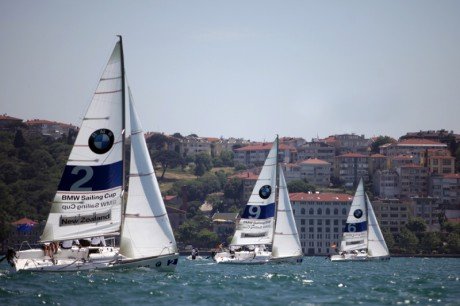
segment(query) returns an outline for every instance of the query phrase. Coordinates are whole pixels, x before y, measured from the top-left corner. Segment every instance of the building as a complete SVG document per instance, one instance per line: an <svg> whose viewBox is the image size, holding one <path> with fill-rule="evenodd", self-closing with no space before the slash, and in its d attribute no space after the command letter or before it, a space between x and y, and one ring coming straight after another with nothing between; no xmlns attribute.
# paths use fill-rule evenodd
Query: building
<svg viewBox="0 0 460 306"><path fill-rule="evenodd" d="M334 170L334 176L342 182L343 182L344 186L350 188L356 186L362 177L365 182L369 180L368 164L369 156L357 153L347 153L335 157Z"/></svg>
<svg viewBox="0 0 460 306"><path fill-rule="evenodd" d="M243 201L247 201L252 193L253 190L258 178L260 172L260 168L254 168L254 169L237 173L229 177L228 178L228 179L237 178L242 180L243 182Z"/></svg>
<svg viewBox="0 0 460 306"><path fill-rule="evenodd" d="M300 178L306 180L307 182L316 186L321 186L328 187L330 186L331 170L331 165L329 162L315 158L311 158L303 161L299 163L300 165Z"/></svg>
<svg viewBox="0 0 460 306"><path fill-rule="evenodd" d="M261 144L256 144L239 148L234 150L234 161L235 165L240 164L244 165L248 167L259 166L263 165L274 143L263 143ZM279 144L278 149L278 156L280 162L290 163L294 161L297 151L294 147L287 145L283 144Z"/></svg>
<svg viewBox="0 0 460 306"><path fill-rule="evenodd" d="M430 178L430 195L435 198L439 199L440 203L448 207L456 207L460 208L460 174L457 173L455 174L432 175Z"/></svg>
<svg viewBox="0 0 460 306"><path fill-rule="evenodd" d="M284 163L280 165L282 167L284 174L286 182L290 182L294 180L300 180L301 178L301 166L298 164L291 163L289 164Z"/></svg>
<svg viewBox="0 0 460 306"><path fill-rule="evenodd" d="M375 174L376 171L389 169L388 168L388 158L385 156L381 154L371 154L369 158L369 166L368 170L371 177Z"/></svg>
<svg viewBox="0 0 460 306"><path fill-rule="evenodd" d="M166 209L171 226L173 230L176 230L185 222L186 218L186 211L177 208L172 206L166 205Z"/></svg>
<svg viewBox="0 0 460 306"><path fill-rule="evenodd" d="M391 143L385 144L379 147L380 151L380 154L390 157L401 155L406 155L414 157L414 163L423 165L425 163L426 153L427 149L446 149L448 145L436 141L424 139L403 139L395 143Z"/></svg>
<svg viewBox="0 0 460 306"><path fill-rule="evenodd" d="M69 133L76 133L78 129L76 126L59 122L37 119L28 120L24 123L29 127L30 131L38 133L45 136L50 136L56 139L61 137L64 135L69 135Z"/></svg>
<svg viewBox="0 0 460 306"><path fill-rule="evenodd" d="M421 218L426 222L428 231L439 231L440 229L439 219L441 212L439 205L439 203L436 198L430 197L413 197L411 199L413 203L413 216Z"/></svg>
<svg viewBox="0 0 460 306"><path fill-rule="evenodd" d="M6 114L0 114L0 129L13 129L13 130L22 124L23 120L21 119L9 116L5 113Z"/></svg>
<svg viewBox="0 0 460 306"><path fill-rule="evenodd" d="M414 157L410 155L397 155L395 156L389 157L389 169L391 169L393 170L402 166L403 166L416 163L416 161Z"/></svg>
<svg viewBox="0 0 460 306"><path fill-rule="evenodd" d="M427 158L427 166L430 174L451 174L455 173L455 158L451 155L449 150L445 149L428 149L426 154Z"/></svg>
<svg viewBox="0 0 460 306"><path fill-rule="evenodd" d="M336 149L337 154L353 153L368 154L372 140L370 139L366 139L364 135L356 135L354 133L350 134L333 135L321 140L327 144L334 146Z"/></svg>
<svg viewBox="0 0 460 306"><path fill-rule="evenodd" d="M212 217L213 232L217 234L222 242L226 242L228 238L234 233L236 229L236 225L239 219L239 213L222 213L216 212Z"/></svg>
<svg viewBox="0 0 460 306"><path fill-rule="evenodd" d="M381 198L396 198L399 194L398 184L399 180L399 176L397 172L393 170L379 170L374 174L373 181L373 191L375 195Z"/></svg>
<svg viewBox="0 0 460 306"><path fill-rule="evenodd" d="M304 160L312 158L320 159L329 162L331 165L334 161L336 149L334 146L325 143L317 141L308 142L297 148L298 152L297 154L298 160Z"/></svg>
<svg viewBox="0 0 460 306"><path fill-rule="evenodd" d="M400 197L426 197L428 194L428 169L419 165L413 164L409 164L400 167L396 169L399 177L398 188Z"/></svg>
<svg viewBox="0 0 460 306"><path fill-rule="evenodd" d="M353 197L352 195L345 194L323 193L291 193L290 199L298 231L303 253L307 255L322 255L335 254L335 246L339 245Z"/></svg>
<svg viewBox="0 0 460 306"><path fill-rule="evenodd" d="M380 199L372 201L372 206L382 231L385 229L389 230L392 234L396 234L400 232L401 228L405 226L413 215L413 202L409 199L402 200L400 199Z"/></svg>

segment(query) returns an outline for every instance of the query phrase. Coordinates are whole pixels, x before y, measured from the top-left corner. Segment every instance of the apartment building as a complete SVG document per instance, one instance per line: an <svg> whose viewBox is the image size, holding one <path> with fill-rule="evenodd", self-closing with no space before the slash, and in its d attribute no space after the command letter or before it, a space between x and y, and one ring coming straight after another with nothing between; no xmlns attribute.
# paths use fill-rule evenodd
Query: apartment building
<svg viewBox="0 0 460 306"><path fill-rule="evenodd" d="M412 156L416 164L424 164L426 156L426 151L429 149L446 149L448 145L436 141L424 139L417 139L407 139L399 140L398 142L385 144L379 147L380 151L380 154L390 157L401 155L405 155Z"/></svg>
<svg viewBox="0 0 460 306"><path fill-rule="evenodd" d="M0 114L0 129L13 129L21 125L23 121L22 119L17 118L9 116L5 113L6 114Z"/></svg>
<svg viewBox="0 0 460 306"><path fill-rule="evenodd" d="M401 228L405 226L413 215L413 202L409 199L380 199L372 201L372 206L376 215L376 217L382 230L387 229L392 233L396 234L400 232Z"/></svg>
<svg viewBox="0 0 460 306"><path fill-rule="evenodd" d="M258 178L261 169L259 168L255 168L250 170L237 173L229 177L229 179L233 178L237 178L242 180L243 182L243 201L247 201L252 193L254 187Z"/></svg>
<svg viewBox="0 0 460 306"><path fill-rule="evenodd" d="M413 203L413 216L421 218L426 222L428 231L439 231L440 227L439 222L439 216L441 212L439 205L439 203L436 198L430 197L414 197L411 199Z"/></svg>
<svg viewBox="0 0 460 306"><path fill-rule="evenodd" d="M439 200L443 205L460 207L460 174L456 173L457 174L452 174L432 175L430 178L430 195L435 198L439 199Z"/></svg>
<svg viewBox="0 0 460 306"><path fill-rule="evenodd" d="M248 167L256 166L260 166L264 163L267 156L269 152L272 147L273 143L264 143L260 144L256 144L243 147L234 150L234 160L235 164L240 164L244 165ZM297 151L294 147L287 145L283 144L279 144L278 149L279 162L292 163L295 159Z"/></svg>
<svg viewBox="0 0 460 306"><path fill-rule="evenodd" d="M308 142L297 148L297 154L298 160L304 160L314 158L326 161L332 164L334 161L336 149L334 146L322 142L316 141Z"/></svg>
<svg viewBox="0 0 460 306"><path fill-rule="evenodd" d="M332 168L330 163L326 161L315 158L311 158L300 162L299 164L300 168L300 178L306 180L307 182L316 186L320 186L329 187L330 185L331 172Z"/></svg>
<svg viewBox="0 0 460 306"><path fill-rule="evenodd" d="M451 174L455 173L455 158L451 154L449 150L445 149L428 149L426 154L427 160L427 166L430 174Z"/></svg>
<svg viewBox="0 0 460 306"><path fill-rule="evenodd" d="M369 160L369 156L357 153L347 153L335 157L334 170L334 176L343 182L345 187L351 188L357 185L361 177L364 181L368 181L369 177L368 169L369 165L368 160Z"/></svg>
<svg viewBox="0 0 460 306"><path fill-rule="evenodd" d="M398 168L396 170L399 176L398 188L400 197L418 197L416 196L425 197L428 195L428 169L422 166L414 164L408 164L410 165L405 165Z"/></svg>
<svg viewBox="0 0 460 306"><path fill-rule="evenodd" d="M324 193L291 193L290 198L302 248L304 254L309 255L322 255L335 254L335 246L339 245L343 230L346 223L348 212L352 202L353 196L346 194Z"/></svg>
<svg viewBox="0 0 460 306"><path fill-rule="evenodd" d="M354 133L350 134L333 135L326 138L322 140L324 142L335 147L338 154L351 153L355 153L368 154L372 140L370 139L366 139L364 135L356 135Z"/></svg>
<svg viewBox="0 0 460 306"><path fill-rule="evenodd" d="M39 119L35 119L31 120L27 120L25 123L31 131L41 134L41 135L50 136L56 139L64 135L68 135L72 132L76 132L78 129L77 127L72 125L54 121L43 120Z"/></svg>
<svg viewBox="0 0 460 306"><path fill-rule="evenodd" d="M377 170L373 178L373 190L375 195L381 198L394 198L399 195L399 191L398 186L399 176L397 172L393 170Z"/></svg>

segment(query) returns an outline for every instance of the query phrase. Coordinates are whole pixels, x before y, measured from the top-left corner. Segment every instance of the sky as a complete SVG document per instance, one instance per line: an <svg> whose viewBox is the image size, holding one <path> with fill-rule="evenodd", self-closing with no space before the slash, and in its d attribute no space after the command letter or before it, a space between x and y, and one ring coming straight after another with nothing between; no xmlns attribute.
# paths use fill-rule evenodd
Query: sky
<svg viewBox="0 0 460 306"><path fill-rule="evenodd" d="M239 137L256 141L272 140L276 134L308 139L346 133L363 134L367 137L386 135L397 138L407 132L443 129L460 133L460 1L434 0L337 1L253 0L222 1L218 0L118 1L48 1L0 0L0 113L27 120L37 118L79 125L119 34L123 35L126 72L144 130L187 135L193 133L206 137Z"/></svg>

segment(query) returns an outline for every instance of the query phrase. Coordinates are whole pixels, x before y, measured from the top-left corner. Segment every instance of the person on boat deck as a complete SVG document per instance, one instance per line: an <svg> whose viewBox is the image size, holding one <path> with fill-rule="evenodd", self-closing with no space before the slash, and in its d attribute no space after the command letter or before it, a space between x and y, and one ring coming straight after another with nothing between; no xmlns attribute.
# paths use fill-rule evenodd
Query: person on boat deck
<svg viewBox="0 0 460 306"><path fill-rule="evenodd" d="M64 249L71 249L73 245L77 245L77 246L79 245L79 241L77 240L65 240L60 243L61 248Z"/></svg>
<svg viewBox="0 0 460 306"><path fill-rule="evenodd" d="M98 236L100 237L93 237L91 240L91 246L106 246L105 240L103 236Z"/></svg>

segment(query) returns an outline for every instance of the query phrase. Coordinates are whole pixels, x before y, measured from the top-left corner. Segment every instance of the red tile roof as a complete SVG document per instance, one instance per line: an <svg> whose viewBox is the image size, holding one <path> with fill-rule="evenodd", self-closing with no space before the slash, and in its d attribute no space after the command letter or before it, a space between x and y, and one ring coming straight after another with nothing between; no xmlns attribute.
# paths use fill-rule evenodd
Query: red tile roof
<svg viewBox="0 0 460 306"><path fill-rule="evenodd" d="M164 198L165 201L170 201L175 199L176 198L178 197L175 195L165 195Z"/></svg>
<svg viewBox="0 0 460 306"><path fill-rule="evenodd" d="M24 121L21 119L9 116L6 114L0 114L0 120L13 120Z"/></svg>
<svg viewBox="0 0 460 306"><path fill-rule="evenodd" d="M381 154L373 154L369 157L374 158L386 158L386 156Z"/></svg>
<svg viewBox="0 0 460 306"><path fill-rule="evenodd" d="M407 155L398 155L390 158L393 160L409 160L413 159L413 156Z"/></svg>
<svg viewBox="0 0 460 306"><path fill-rule="evenodd" d="M349 202L353 200L353 196L348 194L336 193L318 193L320 194L312 193L313 194L305 193L291 193L290 196L290 200L293 201L307 201L312 202L310 201L332 202Z"/></svg>
<svg viewBox="0 0 460 306"><path fill-rule="evenodd" d="M35 225L39 223L37 222L27 218L23 218L21 219L20 219L16 221L11 223L13 225L20 225L24 224Z"/></svg>
<svg viewBox="0 0 460 306"><path fill-rule="evenodd" d="M438 146L447 147L447 145L439 142L427 139L426 139L410 138L412 139L407 139L399 141L397 144L397 146L420 146L424 145L433 146Z"/></svg>
<svg viewBox="0 0 460 306"><path fill-rule="evenodd" d="M351 157L364 158L369 157L369 156L357 153L348 153L344 154L337 157Z"/></svg>
<svg viewBox="0 0 460 306"><path fill-rule="evenodd" d="M326 161L319 159L315 158L311 158L306 160L305 160L300 163L302 164L306 164L323 165L330 165L330 163Z"/></svg>

